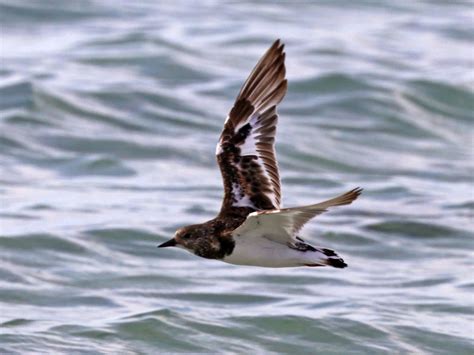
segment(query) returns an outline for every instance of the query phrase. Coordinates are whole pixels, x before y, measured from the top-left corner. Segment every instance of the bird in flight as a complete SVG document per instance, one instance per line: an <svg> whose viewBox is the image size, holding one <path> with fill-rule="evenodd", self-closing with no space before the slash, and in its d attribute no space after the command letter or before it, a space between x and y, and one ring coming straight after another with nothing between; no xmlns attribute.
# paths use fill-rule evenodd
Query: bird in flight
<svg viewBox="0 0 474 355"><path fill-rule="evenodd" d="M158 248L171 247L179 247L203 258L220 260L231 264L270 267L328 266L343 268L347 266L343 259L333 250L308 244L298 234L304 225L310 220L333 206L348 205L360 195L362 189L356 188L335 198L308 206L289 208L281 208L281 193L280 180L274 145L278 117L276 108L286 94L285 63L284 45L277 39L259 61L242 87L228 116L216 148L216 154L223 180L224 196L220 212L215 218L204 223L187 226L178 229L173 238L161 244Z"/></svg>

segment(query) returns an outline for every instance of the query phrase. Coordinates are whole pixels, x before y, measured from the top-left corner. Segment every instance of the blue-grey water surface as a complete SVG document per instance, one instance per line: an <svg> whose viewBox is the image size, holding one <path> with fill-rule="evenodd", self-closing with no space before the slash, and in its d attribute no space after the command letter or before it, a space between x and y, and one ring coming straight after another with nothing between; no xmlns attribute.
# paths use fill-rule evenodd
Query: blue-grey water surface
<svg viewBox="0 0 474 355"><path fill-rule="evenodd" d="M1 224L0 251L0 354L154 354L158 353L419 354L472 354L474 333L473 294L473 82L473 4L467 1L246 1L121 1L1 0L0 5L1 35L0 100ZM268 269L234 266L195 257L180 250L159 249L155 246L171 237L177 227L210 219L220 207L222 186L214 155L216 141L236 92L257 60L277 37L286 43L289 92L280 107L280 120L276 146L281 171L285 206L318 202L360 185L366 192L352 205L339 208L310 222L302 235L314 243L336 249L350 266L344 270L325 268Z"/></svg>

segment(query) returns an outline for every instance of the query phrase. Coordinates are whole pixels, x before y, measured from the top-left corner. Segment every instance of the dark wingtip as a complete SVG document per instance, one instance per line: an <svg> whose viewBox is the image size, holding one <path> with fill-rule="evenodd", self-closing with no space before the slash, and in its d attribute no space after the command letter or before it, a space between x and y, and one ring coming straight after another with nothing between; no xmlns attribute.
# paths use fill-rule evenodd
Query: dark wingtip
<svg viewBox="0 0 474 355"><path fill-rule="evenodd" d="M363 188L359 187L357 187L351 190L347 193L346 194L350 199L347 204L350 204L355 200L362 194L363 190Z"/></svg>
<svg viewBox="0 0 474 355"><path fill-rule="evenodd" d="M283 52L285 45L281 40L280 38L277 38L273 43L271 47L271 48L275 48L277 49L281 52Z"/></svg>
<svg viewBox="0 0 474 355"><path fill-rule="evenodd" d="M332 258L328 258L326 262L328 266L331 266L337 268L344 268L348 266L344 261L343 259L339 258L338 259Z"/></svg>

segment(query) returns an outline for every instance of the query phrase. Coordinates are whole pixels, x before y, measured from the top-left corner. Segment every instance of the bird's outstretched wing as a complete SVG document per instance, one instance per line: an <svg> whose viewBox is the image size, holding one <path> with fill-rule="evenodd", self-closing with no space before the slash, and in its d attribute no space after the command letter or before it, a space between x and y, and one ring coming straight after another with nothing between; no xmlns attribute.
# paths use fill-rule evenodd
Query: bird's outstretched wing
<svg viewBox="0 0 474 355"><path fill-rule="evenodd" d="M246 207L250 210L279 209L281 197L279 173L274 148L277 119L276 105L283 99L287 89L287 82L285 78L284 51L284 46L278 39L269 49L259 61L242 87L227 118L216 149L217 160L223 177L225 194L221 210L221 215L230 212L233 208Z"/></svg>
<svg viewBox="0 0 474 355"><path fill-rule="evenodd" d="M357 188L344 194L332 199L317 204L301 207L280 209L267 211L258 211L249 214L243 224L233 231L232 234L235 238L244 237L263 237L279 243L290 245L294 245L298 242L297 238L297 234L301 229L309 220L326 211L330 207L351 204L361 193L363 189Z"/></svg>

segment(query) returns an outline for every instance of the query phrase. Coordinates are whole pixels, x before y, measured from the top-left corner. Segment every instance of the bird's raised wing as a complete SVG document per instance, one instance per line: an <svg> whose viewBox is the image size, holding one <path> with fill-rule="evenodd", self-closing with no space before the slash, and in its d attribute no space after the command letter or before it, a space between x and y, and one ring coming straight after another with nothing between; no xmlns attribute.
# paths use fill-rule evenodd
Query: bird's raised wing
<svg viewBox="0 0 474 355"><path fill-rule="evenodd" d="M235 238L244 237L264 237L279 243L294 245L297 241L297 234L301 229L309 220L326 211L330 207L351 204L361 193L363 189L357 188L344 194L332 199L317 204L301 207L281 209L266 211L258 211L249 214L243 224L233 231L232 234Z"/></svg>
<svg viewBox="0 0 474 355"><path fill-rule="evenodd" d="M217 160L223 177L225 194L220 214L226 214L234 208L245 207L255 210L279 209L281 197L279 173L274 148L277 119L276 105L283 99L287 89L287 82L285 78L285 71L283 46L278 39L259 61L242 87L232 108L225 122L224 128L216 149Z"/></svg>

